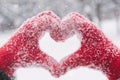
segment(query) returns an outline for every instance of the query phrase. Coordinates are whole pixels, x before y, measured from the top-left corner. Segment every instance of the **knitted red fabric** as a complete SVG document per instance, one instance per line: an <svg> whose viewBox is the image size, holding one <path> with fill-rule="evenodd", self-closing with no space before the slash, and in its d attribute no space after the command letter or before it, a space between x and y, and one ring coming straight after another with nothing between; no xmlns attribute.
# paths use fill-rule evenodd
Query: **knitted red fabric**
<svg viewBox="0 0 120 80"><path fill-rule="evenodd" d="M108 39L103 33L100 29L98 29L95 24L91 22L86 19L82 16L76 13L73 13L69 15L69 16L65 21L65 22L67 25L67 27L70 27L72 25L76 31L76 32L78 35L82 35L82 39L81 46L76 52L70 55L61 61L61 68L63 73L64 73L68 70L72 69L76 67L83 66L87 66L91 68L100 70L104 72L108 78L110 80L118 80L116 79L120 78L120 50L109 40Z"/></svg>
<svg viewBox="0 0 120 80"><path fill-rule="evenodd" d="M57 27L59 24L59 18L53 13L48 11L44 11L46 12L41 13L34 17L30 19L29 19L23 23L23 24L10 39L7 43L0 48L0 69L4 71L11 77L13 76L14 71L20 67L27 67L32 65L33 66L42 67L48 70L49 70L53 75L58 64L54 59L43 52L39 47L39 40L43 35L46 30L48 30L50 31ZM56 72L56 76L58 75Z"/></svg>
<svg viewBox="0 0 120 80"><path fill-rule="evenodd" d="M108 39L103 33L102 31L97 28L94 24L79 14L77 13L71 13L62 19L62 20L53 13L54 12L49 11L45 11L30 19L29 19L25 22L23 24L17 31L4 46L0 48L0 69L4 71L10 76L12 77L15 70L20 67L25 67L33 65L40 67L42 67L50 71L53 76L59 77L59 76L64 74L70 69L72 69L81 66L87 66L91 68L98 69L104 72L109 79L110 80L115 80L120 77L120 52L118 48L110 41ZM55 59L51 57L42 51L41 50L38 45L39 45L39 39L44 36L45 31L49 31L50 32L50 36L56 41L64 41L70 37L75 34L82 37L81 47L74 53L66 57L58 63Z"/></svg>

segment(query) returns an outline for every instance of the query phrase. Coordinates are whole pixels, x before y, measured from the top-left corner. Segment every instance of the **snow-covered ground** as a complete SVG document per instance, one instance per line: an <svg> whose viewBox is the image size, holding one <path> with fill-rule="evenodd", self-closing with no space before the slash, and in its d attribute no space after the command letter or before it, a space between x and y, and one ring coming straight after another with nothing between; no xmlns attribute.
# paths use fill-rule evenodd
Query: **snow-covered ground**
<svg viewBox="0 0 120 80"><path fill-rule="evenodd" d="M70 71L66 74L63 76L59 78L55 78L50 75L49 72L41 68L35 68L31 67L33 68L21 68L17 70L15 74L16 74L17 78L16 80L42 80L40 79L47 80L107 80L107 79L103 73L99 71L94 70L83 67L80 68L75 70ZM59 60L64 56L67 55L64 53L70 53L75 52L73 51L78 47L80 47L77 44L79 43L76 38L76 36L73 36L73 37L69 39L68 43L67 42L63 44L64 43L57 44L53 41L50 39L49 35L45 35L44 40L41 40L42 44L40 46L42 49L43 50L47 53L52 53L48 55L50 55L54 57ZM102 23L102 30L109 39L116 45L120 48L120 38L117 34L116 29L116 25L114 21L115 20L107 20ZM15 30L11 30L11 31L0 32L0 47L8 41L10 37L14 34ZM68 50L64 51L62 46L66 46L69 48L67 49L74 48L75 48L75 49L71 50L71 52L68 51L70 50ZM46 50L44 49L48 49L48 47L46 46L43 47L42 45L46 44L46 42L52 46L50 48L49 46L49 50ZM55 47L58 46L58 50L54 51L55 50L50 50ZM72 44L73 40L75 43L77 45L72 45L72 47L68 44L71 44ZM53 44L57 46L52 47ZM57 54L57 55L54 54L58 53ZM48 39L49 37L49 41ZM56 52L57 51L59 52ZM65 52L62 52L63 51Z"/></svg>

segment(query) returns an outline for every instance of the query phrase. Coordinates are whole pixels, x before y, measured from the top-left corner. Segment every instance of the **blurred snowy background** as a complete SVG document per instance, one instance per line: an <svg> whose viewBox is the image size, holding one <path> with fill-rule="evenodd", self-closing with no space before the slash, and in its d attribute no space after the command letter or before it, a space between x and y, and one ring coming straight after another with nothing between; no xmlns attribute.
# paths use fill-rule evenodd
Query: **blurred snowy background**
<svg viewBox="0 0 120 80"><path fill-rule="evenodd" d="M6 42L7 42L9 38L13 35L15 31L26 19L31 17L37 14L42 11L47 10L51 10L55 12L58 16L62 18L63 17L70 12L78 12L83 15L90 19L91 21L95 22L97 26L101 29L110 40L120 48L120 0L0 0L0 46L1 46ZM75 78L69 78L70 80L74 79L83 80L106 80L105 76L103 76L101 72L99 76L99 72L97 72L82 68L83 69L78 70L77 69L78 73L76 71L76 76L72 74L68 76L72 76ZM40 79L40 75L39 74L43 75L47 74L47 72L44 74L45 71L40 70L36 69L28 70L23 69L17 72L20 74L21 71L22 74L24 71L24 73L23 75L20 76L19 74L18 78L19 77L17 80L35 80ZM53 79L48 77L46 80L55 80ZM35 79L35 76L33 79L32 75L36 76L37 75L38 75ZM23 77L24 74L27 76L27 78ZM57 80L65 80L63 79L54 79ZM102 76L102 77L100 76L101 74ZM43 78L45 77L43 76L42 76ZM68 80L68 78L65 79ZM37 71L37 74L36 73ZM41 72L43 73L40 73ZM79 77L81 78L78 78Z"/></svg>

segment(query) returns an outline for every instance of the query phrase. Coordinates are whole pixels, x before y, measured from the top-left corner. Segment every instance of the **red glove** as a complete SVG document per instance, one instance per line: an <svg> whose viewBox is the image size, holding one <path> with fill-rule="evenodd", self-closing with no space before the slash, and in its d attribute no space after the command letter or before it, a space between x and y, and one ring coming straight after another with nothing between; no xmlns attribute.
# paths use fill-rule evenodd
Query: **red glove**
<svg viewBox="0 0 120 80"><path fill-rule="evenodd" d="M74 53L62 60L61 63L62 75L64 72L65 74L67 70L75 68L81 66L87 66L91 68L97 69L102 71L106 74L109 79L110 80L118 80L116 79L120 78L120 50L110 41L108 39L103 33L103 32L96 27L93 23L86 19L84 17L77 13L72 13L67 16L69 16L65 21L67 27L71 27L76 34L77 32L78 37L82 35L82 38L81 47Z"/></svg>
<svg viewBox="0 0 120 80"><path fill-rule="evenodd" d="M53 13L48 11L41 13L34 17L30 19L23 23L23 24L4 46L0 48L0 70L2 70L8 75L11 77L13 77L13 74L16 69L20 67L27 67L32 65L39 66L37 67L41 66L46 69L50 71L50 72L56 76L58 76L58 72L57 68L58 64L56 60L55 60L51 57L46 54L39 49L39 38L41 38L46 30L52 31L54 26L54 28L57 27L59 25L59 21L60 21L58 17Z"/></svg>

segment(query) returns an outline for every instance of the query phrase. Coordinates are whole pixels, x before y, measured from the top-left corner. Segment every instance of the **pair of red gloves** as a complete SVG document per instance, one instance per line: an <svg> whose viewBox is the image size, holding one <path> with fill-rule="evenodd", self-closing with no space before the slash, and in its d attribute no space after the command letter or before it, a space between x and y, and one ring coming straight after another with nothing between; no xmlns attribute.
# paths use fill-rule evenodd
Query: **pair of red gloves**
<svg viewBox="0 0 120 80"><path fill-rule="evenodd" d="M88 67L100 70L107 76L109 80L117 80L120 76L120 50L110 41L106 37L101 30L100 30L91 22L79 14L77 13L71 13L62 19L62 20L53 13L54 12L49 11L45 11L30 19L29 19L25 22L23 24L10 39L7 43L0 48L0 70L5 71L1 73L5 75L6 76L3 80L10 80L10 78L8 78L8 76L12 78L15 71L17 69L20 67L27 67L32 65L45 68L46 69L50 71L53 76L59 77L59 76L64 74L70 69L72 69L81 66L88 66ZM55 59L43 52L39 47L39 39L44 36L45 31L49 31L51 37L56 41L64 41L70 37L75 34L79 36L78 37L82 35L82 38L81 47L76 51L73 54L69 55L62 60L61 60L59 64Z"/></svg>

